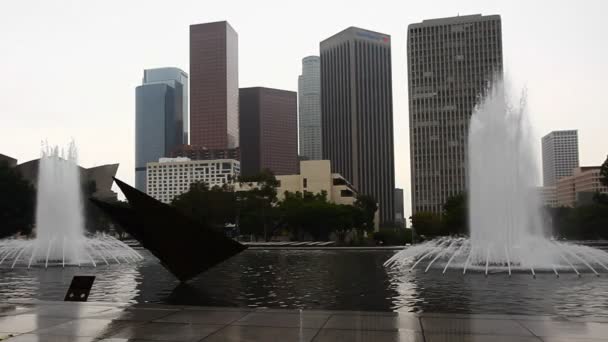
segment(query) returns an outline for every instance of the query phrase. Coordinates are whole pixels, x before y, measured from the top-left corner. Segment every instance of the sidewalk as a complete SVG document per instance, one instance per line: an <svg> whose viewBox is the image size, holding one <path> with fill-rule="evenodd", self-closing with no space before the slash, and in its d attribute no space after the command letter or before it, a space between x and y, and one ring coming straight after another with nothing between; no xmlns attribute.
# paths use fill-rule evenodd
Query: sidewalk
<svg viewBox="0 0 608 342"><path fill-rule="evenodd" d="M139 341L283 341L340 341L375 342L418 341L533 342L592 342L608 340L608 318L567 319L562 317L542 316L474 315L431 313L425 314L376 312L258 309L253 310L238 308L179 306L149 304L77 303L31 301L0 304L0 340L6 339L12 342L78 342L99 341L116 342Z"/></svg>

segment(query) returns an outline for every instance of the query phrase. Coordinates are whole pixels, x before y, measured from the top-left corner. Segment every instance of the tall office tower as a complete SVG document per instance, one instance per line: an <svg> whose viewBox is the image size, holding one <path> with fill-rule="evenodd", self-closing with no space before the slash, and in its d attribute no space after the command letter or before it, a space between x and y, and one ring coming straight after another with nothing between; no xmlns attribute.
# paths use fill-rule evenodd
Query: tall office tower
<svg viewBox="0 0 608 342"><path fill-rule="evenodd" d="M403 189L399 188L395 188L395 197L394 201L395 205L395 221L394 219L395 224L399 226L401 228L405 228L407 224L407 221L405 217L404 204L404 194Z"/></svg>
<svg viewBox="0 0 608 342"><path fill-rule="evenodd" d="M238 71L238 37L236 31L225 21L194 25L190 26L190 141L192 145L215 149L233 148L239 146Z"/></svg>
<svg viewBox="0 0 608 342"><path fill-rule="evenodd" d="M553 131L546 135L542 139L542 153L543 175L543 186L555 186L560 178L573 175L573 170L579 167L578 136L577 130L563 130L561 131Z"/></svg>
<svg viewBox="0 0 608 342"><path fill-rule="evenodd" d="M320 58L317 56L307 56L302 61L302 74L298 77L299 131L300 156L309 160L318 160L322 159L321 113L320 92Z"/></svg>
<svg viewBox="0 0 608 342"><path fill-rule="evenodd" d="M393 140L393 121L390 36L354 27L350 27L320 43L322 123L322 143L323 159L331 160L332 170L341 174L353 184L360 194L372 196L379 202L380 223L394 222L394 163Z"/></svg>
<svg viewBox="0 0 608 342"><path fill-rule="evenodd" d="M412 207L412 213L424 211L441 213L443 205L449 197L467 191L467 153L469 121L475 106L495 77L502 77L503 63L501 29L501 20L499 15L469 15L447 18L426 20L422 22L409 25L407 42L408 56L408 78Z"/></svg>
<svg viewBox="0 0 608 342"><path fill-rule="evenodd" d="M146 163L156 161L160 158L168 156L173 149L185 143L188 133L184 123L187 119L187 74L178 68L160 68L144 70L143 84L136 89L135 176L135 183L137 190L146 191Z"/></svg>
<svg viewBox="0 0 608 342"><path fill-rule="evenodd" d="M297 138L297 96L296 92L260 87L241 88L239 96L240 102L240 108L241 174L247 176L256 174L265 169L269 169L277 175L298 173Z"/></svg>

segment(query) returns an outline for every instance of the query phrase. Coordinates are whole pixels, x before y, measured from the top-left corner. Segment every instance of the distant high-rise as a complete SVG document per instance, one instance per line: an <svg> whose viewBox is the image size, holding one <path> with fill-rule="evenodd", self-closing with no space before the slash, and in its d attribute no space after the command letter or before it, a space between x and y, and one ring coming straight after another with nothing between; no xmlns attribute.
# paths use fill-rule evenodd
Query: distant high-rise
<svg viewBox="0 0 608 342"><path fill-rule="evenodd" d="M146 163L156 161L160 158L168 156L173 149L185 143L188 137L187 124L188 111L187 106L187 89L188 77L186 73L177 68L160 68L145 70L142 85L136 88L135 175L135 183L137 190L146 191Z"/></svg>
<svg viewBox="0 0 608 342"><path fill-rule="evenodd" d="M400 227L405 228L407 222L405 217L404 204L404 194L403 189L399 188L395 188L395 197L394 201L395 205L395 216L394 223Z"/></svg>
<svg viewBox="0 0 608 342"><path fill-rule="evenodd" d="M318 160L322 159L321 109L320 95L320 58L317 56L308 56L303 59L302 64L302 75L299 76L298 82L299 130L300 156L309 160Z"/></svg>
<svg viewBox="0 0 608 342"><path fill-rule="evenodd" d="M236 32L226 21L194 25L190 26L190 141L192 145L213 149L233 148L239 146L238 71L238 36Z"/></svg>
<svg viewBox="0 0 608 342"><path fill-rule="evenodd" d="M379 203L381 223L394 221L394 173L391 50L390 36L354 27L350 27L320 43L321 76L322 142L323 159L331 160L332 170L341 174L353 184L360 194L373 196Z"/></svg>
<svg viewBox="0 0 608 342"><path fill-rule="evenodd" d="M474 107L494 77L502 77L503 67L501 27L500 15L469 15L447 18L426 20L422 22L409 25L407 42L408 56L408 78L412 207L412 213L424 211L440 213L444 204L449 197L467 190L467 148L469 121Z"/></svg>
<svg viewBox="0 0 608 342"><path fill-rule="evenodd" d="M241 174L248 176L256 174L265 169L269 169L277 175L298 173L297 140L297 96L296 92L260 87L240 88L240 134Z"/></svg>
<svg viewBox="0 0 608 342"><path fill-rule="evenodd" d="M560 178L573 175L574 169L579 168L578 135L577 130L563 130L561 131L553 131L546 135L542 139L542 153L543 175L543 186L555 186Z"/></svg>

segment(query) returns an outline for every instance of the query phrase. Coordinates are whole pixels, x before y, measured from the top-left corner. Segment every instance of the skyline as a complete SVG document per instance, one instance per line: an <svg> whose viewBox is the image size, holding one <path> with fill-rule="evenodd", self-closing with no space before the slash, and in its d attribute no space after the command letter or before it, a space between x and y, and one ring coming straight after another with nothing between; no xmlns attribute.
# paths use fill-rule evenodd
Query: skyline
<svg viewBox="0 0 608 342"><path fill-rule="evenodd" d="M120 162L118 177L133 185L135 104L134 88L140 83L142 70L159 67L176 67L188 71L188 29L193 24L226 20L239 32L239 87L262 86L296 91L303 57L319 54L319 42L350 26L391 34L392 50L396 187L405 189L406 218L411 212L410 194L406 39L407 25L424 20L463 14L502 15L505 73L513 82L516 90L527 84L529 99L530 118L535 130L535 141L540 180L540 137L553 130L578 129L581 165L599 165L605 157L608 144L602 133L608 122L601 102L604 79L608 78L608 47L600 42L607 30L600 17L608 5L596 1L577 7L570 4L557 8L548 6L549 2L520 5L524 3L498 5L477 1L457 4L402 6L377 2L376 6L383 9L381 16L370 18L363 6L326 4L315 25L305 25L307 18L279 1L272 8L277 15L260 24L258 15L266 13L248 3L239 4L237 12L229 2L213 8L194 2L179 2L175 8L184 9L167 18L162 3L153 2L88 4L65 2L68 6L38 2L24 1L0 12L0 39L9 47L0 57L0 71L9 81L1 84L3 129L0 135L0 152L23 162L40 157L40 141L47 139L52 144L65 145L73 137L79 148L80 163L85 167ZM585 10L585 16L577 18L577 11ZM141 16L141 7L145 4L145 16Z"/></svg>

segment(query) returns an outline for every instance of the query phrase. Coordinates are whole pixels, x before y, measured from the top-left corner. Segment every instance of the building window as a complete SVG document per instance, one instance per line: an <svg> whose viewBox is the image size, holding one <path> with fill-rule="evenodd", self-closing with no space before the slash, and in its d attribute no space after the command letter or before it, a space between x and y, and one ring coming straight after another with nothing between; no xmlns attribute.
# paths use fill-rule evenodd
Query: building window
<svg viewBox="0 0 608 342"><path fill-rule="evenodd" d="M307 188L307 178L303 178L303 188Z"/></svg>

